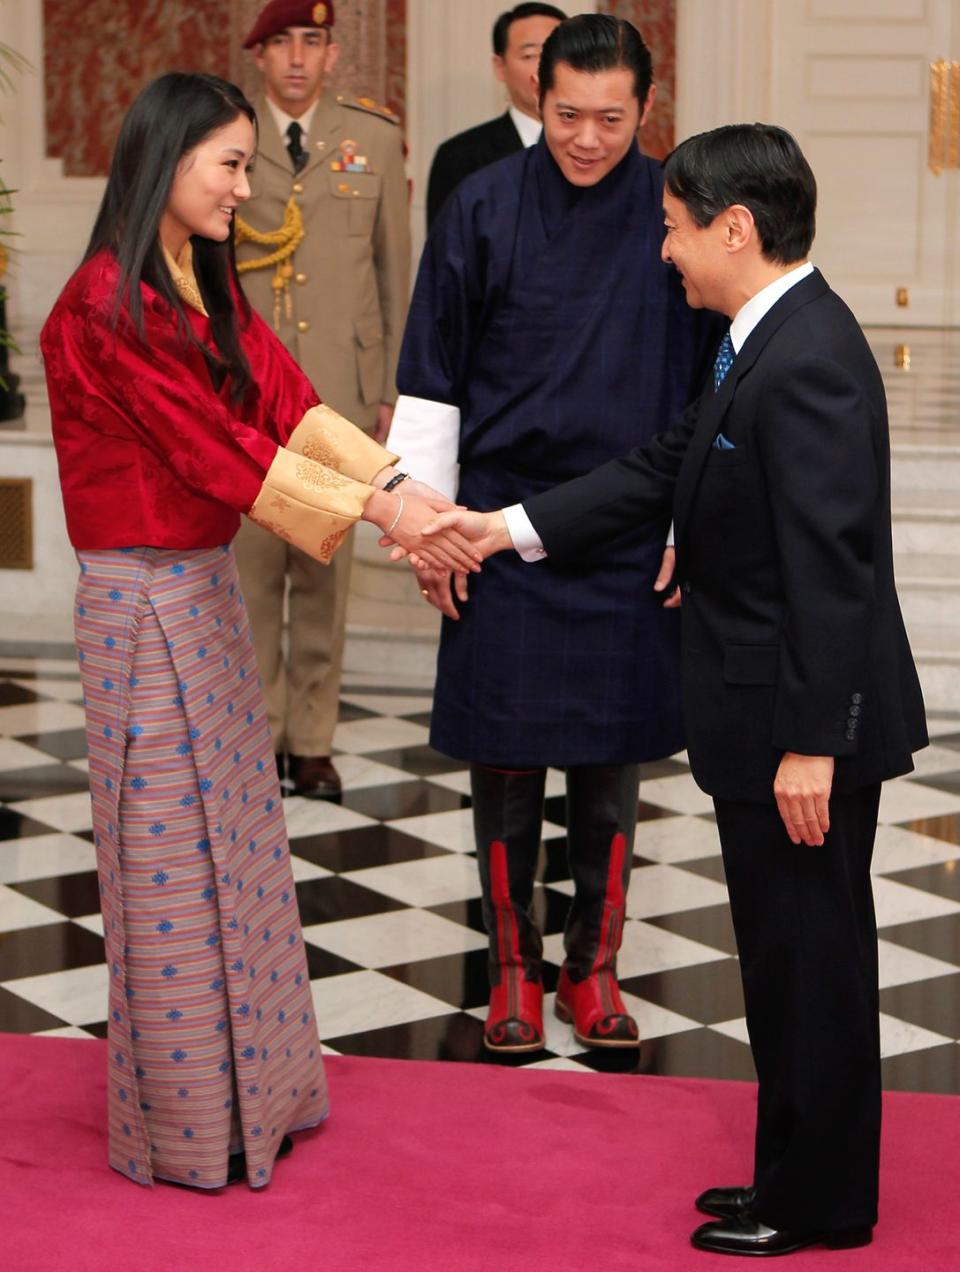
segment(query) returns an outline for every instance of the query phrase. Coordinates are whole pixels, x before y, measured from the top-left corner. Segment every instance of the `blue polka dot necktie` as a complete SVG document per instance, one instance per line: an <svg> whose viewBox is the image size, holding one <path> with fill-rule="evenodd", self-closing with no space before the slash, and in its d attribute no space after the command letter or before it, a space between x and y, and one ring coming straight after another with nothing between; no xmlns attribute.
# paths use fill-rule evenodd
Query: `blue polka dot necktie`
<svg viewBox="0 0 960 1272"><path fill-rule="evenodd" d="M735 355L730 335L728 330L721 341L715 361L713 374L715 391L717 391L732 366Z"/></svg>

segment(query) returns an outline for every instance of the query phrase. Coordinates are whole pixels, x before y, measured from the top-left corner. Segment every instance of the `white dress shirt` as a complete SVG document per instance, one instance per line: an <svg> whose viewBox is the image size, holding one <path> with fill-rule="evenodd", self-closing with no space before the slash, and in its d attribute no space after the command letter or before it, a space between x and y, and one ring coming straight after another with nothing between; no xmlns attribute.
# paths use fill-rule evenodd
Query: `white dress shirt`
<svg viewBox="0 0 960 1272"><path fill-rule="evenodd" d="M784 274L762 289L743 305L732 320L730 331L731 340L735 353L739 353L748 337L766 314L782 297L788 290L813 273L814 267L812 263L807 262Z"/></svg>
<svg viewBox="0 0 960 1272"><path fill-rule="evenodd" d="M519 110L515 106L511 105L508 112L525 148L528 148L538 142L542 131L542 124L541 120L533 118Z"/></svg>
<svg viewBox="0 0 960 1272"><path fill-rule="evenodd" d="M743 305L732 320L730 335L735 354L739 352L750 334L768 312L787 291L812 273L814 268L809 261L779 277L762 289ZM531 563L544 559L547 554L539 537L521 503L502 509L507 529L514 547L524 561ZM667 543L672 543L672 532Z"/></svg>
<svg viewBox="0 0 960 1272"><path fill-rule="evenodd" d="M302 128L301 144L305 150L307 147L307 138L312 120L316 110L317 102L313 103L303 115L296 119L283 111L267 97L267 106L286 145L288 126L295 121Z"/></svg>

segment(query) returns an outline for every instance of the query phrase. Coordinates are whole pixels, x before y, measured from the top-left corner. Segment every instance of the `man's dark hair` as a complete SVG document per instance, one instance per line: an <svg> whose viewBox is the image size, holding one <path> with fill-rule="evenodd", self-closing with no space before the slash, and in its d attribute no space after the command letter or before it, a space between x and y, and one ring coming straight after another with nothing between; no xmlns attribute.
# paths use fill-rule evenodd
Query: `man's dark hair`
<svg viewBox="0 0 960 1272"><path fill-rule="evenodd" d="M146 86L133 102L120 129L103 198L83 261L106 249L113 254L120 268L114 320L118 322L123 309L142 339L144 330L141 281L159 293L174 313L184 340L200 348L217 388L229 377L231 401L240 402L253 386L252 374L240 340L239 323L248 321L251 313L239 283L234 257L233 232L224 243L197 236L192 239L194 272L210 319L216 354L194 335L163 257L158 233L180 160L217 130L244 116L257 128L255 110L237 86L208 74L175 72L162 75Z"/></svg>
<svg viewBox="0 0 960 1272"><path fill-rule="evenodd" d="M645 100L652 81L652 62L650 52L637 29L626 20L607 15L588 13L569 18L554 30L543 44L539 70L539 88L541 109L547 92L554 87L556 65L561 62L571 66L574 70L594 74L604 71L622 68L630 70L634 73L634 93L641 103Z"/></svg>
<svg viewBox="0 0 960 1272"><path fill-rule="evenodd" d="M492 36L494 55L503 57L507 49L510 27L515 21L538 16L553 18L561 22L567 19L567 15L555 6L543 3L522 3L500 15L494 24Z"/></svg>
<svg viewBox="0 0 960 1272"><path fill-rule="evenodd" d="M664 164L666 190L684 204L694 222L703 229L728 207L739 203L750 210L757 228L763 254L768 261L786 265L806 258L814 238L817 191L814 175L793 136L781 127L757 123L724 126L686 139L668 157Z"/></svg>

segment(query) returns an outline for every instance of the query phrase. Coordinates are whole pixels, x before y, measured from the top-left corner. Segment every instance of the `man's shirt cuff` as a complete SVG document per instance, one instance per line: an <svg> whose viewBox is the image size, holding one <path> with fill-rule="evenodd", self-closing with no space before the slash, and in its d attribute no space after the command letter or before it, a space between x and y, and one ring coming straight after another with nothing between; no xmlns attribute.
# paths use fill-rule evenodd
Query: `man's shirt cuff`
<svg viewBox="0 0 960 1272"><path fill-rule="evenodd" d="M516 504L502 509L506 526L515 550L525 562L532 563L546 559L547 553L542 542L521 503Z"/></svg>

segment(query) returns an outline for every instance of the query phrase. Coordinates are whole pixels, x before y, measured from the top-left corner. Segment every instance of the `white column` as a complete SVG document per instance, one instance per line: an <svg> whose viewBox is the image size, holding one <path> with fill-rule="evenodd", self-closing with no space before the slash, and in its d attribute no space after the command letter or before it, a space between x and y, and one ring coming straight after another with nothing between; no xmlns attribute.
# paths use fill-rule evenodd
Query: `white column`
<svg viewBox="0 0 960 1272"><path fill-rule="evenodd" d="M774 0L677 0L676 138L678 142L693 134L725 124L744 122L776 122L769 118L771 95L770 79L774 30Z"/></svg>

